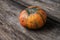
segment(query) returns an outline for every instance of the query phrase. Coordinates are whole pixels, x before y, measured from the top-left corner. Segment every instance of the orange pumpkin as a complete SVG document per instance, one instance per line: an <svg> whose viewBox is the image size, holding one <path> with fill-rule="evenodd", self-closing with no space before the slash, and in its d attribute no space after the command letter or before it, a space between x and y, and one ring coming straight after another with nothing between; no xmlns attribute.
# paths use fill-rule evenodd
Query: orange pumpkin
<svg viewBox="0 0 60 40"><path fill-rule="evenodd" d="M46 22L46 20L47 16L45 11L39 7L37 6L31 6L22 11L21 12L19 16L19 20L21 25L24 27L31 29L37 29L43 27L43 26Z"/></svg>

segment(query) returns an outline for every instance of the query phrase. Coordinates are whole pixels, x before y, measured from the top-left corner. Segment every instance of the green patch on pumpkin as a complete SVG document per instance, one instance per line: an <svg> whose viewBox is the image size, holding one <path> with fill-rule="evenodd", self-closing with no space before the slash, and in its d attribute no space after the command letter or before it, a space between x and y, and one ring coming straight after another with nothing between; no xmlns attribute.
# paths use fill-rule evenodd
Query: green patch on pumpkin
<svg viewBox="0 0 60 40"><path fill-rule="evenodd" d="M39 8L27 8L26 10L30 16L31 13L36 13L38 9Z"/></svg>

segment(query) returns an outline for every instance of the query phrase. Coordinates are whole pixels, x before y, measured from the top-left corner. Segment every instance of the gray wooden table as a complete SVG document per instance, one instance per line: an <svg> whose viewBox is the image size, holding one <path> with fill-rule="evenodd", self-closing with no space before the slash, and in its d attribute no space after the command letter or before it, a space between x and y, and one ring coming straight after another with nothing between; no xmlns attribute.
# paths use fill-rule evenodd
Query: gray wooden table
<svg viewBox="0 0 60 40"><path fill-rule="evenodd" d="M50 20L52 19L47 19L47 23L45 25L42 29L34 30L29 30L25 28L22 27L19 23L19 22L18 18L21 10L25 9L25 7L21 5L20 5L8 0L0 0L0 40L60 40L60 24L55 22L56 21Z"/></svg>
<svg viewBox="0 0 60 40"><path fill-rule="evenodd" d="M52 19L54 19L56 21L60 22L60 0L12 0L15 1L17 3L21 4L27 7L28 6L32 6L30 5L35 6L39 6L40 7L46 11L48 16Z"/></svg>

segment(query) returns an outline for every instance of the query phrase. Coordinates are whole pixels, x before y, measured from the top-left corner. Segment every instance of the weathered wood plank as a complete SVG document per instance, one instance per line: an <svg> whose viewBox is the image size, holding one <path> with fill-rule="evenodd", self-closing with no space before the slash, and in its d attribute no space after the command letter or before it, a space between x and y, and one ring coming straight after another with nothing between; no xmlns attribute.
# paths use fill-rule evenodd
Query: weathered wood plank
<svg viewBox="0 0 60 40"><path fill-rule="evenodd" d="M59 0L55 1L57 0L13 0L20 4L24 5L25 6L34 5L35 6L39 6L46 11L48 16L53 19L59 22L60 22L60 1Z"/></svg>

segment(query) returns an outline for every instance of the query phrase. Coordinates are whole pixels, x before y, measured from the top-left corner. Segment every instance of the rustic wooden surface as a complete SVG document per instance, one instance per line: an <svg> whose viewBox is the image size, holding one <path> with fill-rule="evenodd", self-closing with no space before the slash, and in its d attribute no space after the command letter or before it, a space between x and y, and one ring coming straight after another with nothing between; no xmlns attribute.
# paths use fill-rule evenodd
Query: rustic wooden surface
<svg viewBox="0 0 60 40"><path fill-rule="evenodd" d="M20 11L24 9L25 7L21 5L19 5L15 3L11 2L13 1L5 0L0 0L0 40L60 40L60 24L59 24L54 21L50 19L47 19L47 22L43 28L38 30L29 30L25 28L22 27L19 23L18 17L20 13Z"/></svg>
<svg viewBox="0 0 60 40"><path fill-rule="evenodd" d="M59 22L60 22L60 0L12 0L14 1L25 6L31 6L29 5L35 6L39 6L46 11L49 17Z"/></svg>

